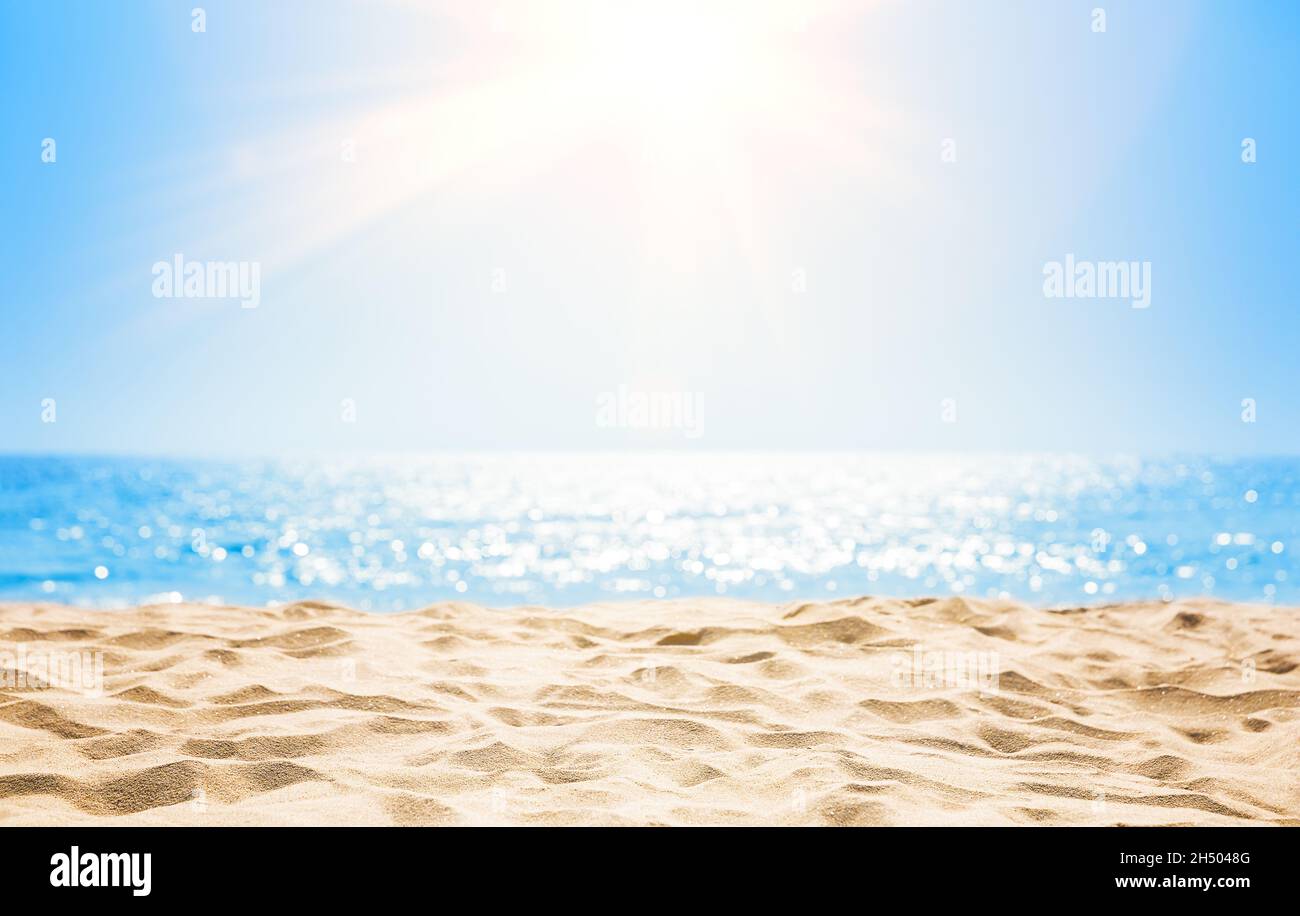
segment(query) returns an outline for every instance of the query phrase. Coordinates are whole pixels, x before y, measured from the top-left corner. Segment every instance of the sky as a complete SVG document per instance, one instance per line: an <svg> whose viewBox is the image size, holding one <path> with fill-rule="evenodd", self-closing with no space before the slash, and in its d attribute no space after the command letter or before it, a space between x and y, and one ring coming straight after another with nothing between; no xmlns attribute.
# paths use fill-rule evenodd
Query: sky
<svg viewBox="0 0 1300 916"><path fill-rule="evenodd" d="M0 451L269 456L307 451L582 449L890 449L1265 453L1300 453L1297 126L1300 6L1289 2L639 2L221 2L98 4L51 1L0 6L0 165L7 179L0 243ZM1149 264L1149 307L1135 309L1127 298L1046 297L1044 267L1066 259ZM158 295L156 263L234 262L258 271L257 308L226 298ZM687 396L699 410L690 427L646 428L623 412L603 421L598 406L616 392Z"/></svg>

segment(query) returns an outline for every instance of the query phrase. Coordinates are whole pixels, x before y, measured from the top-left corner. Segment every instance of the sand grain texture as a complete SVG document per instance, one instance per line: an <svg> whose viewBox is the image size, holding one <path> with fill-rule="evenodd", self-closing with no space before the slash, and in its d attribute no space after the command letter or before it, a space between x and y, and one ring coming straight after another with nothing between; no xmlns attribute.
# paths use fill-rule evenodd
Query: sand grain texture
<svg viewBox="0 0 1300 916"><path fill-rule="evenodd" d="M98 696L7 674L0 691L0 824L760 824L905 825L950 824L1300 824L1300 613L1295 609L1201 601L1121 605L1057 613L980 601L863 598L818 604L764 605L726 600L620 603L560 611L526 608L502 612L456 603L402 615L372 615L310 602L272 610L175 605L95 612L56 606L0 605L0 649L12 663L23 652L102 652L106 678ZM926 653L944 653L978 667L926 673ZM997 683L977 681L989 665Z"/></svg>

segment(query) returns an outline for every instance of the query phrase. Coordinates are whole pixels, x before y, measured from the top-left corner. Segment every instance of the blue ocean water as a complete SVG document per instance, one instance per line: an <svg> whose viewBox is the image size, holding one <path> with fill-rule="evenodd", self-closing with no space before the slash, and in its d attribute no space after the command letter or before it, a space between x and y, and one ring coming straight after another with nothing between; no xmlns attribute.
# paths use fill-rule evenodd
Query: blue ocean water
<svg viewBox="0 0 1300 916"><path fill-rule="evenodd" d="M346 460L224 462L123 458L0 456L0 600L49 600L102 607L181 599L259 605L316 597L375 611L408 609L451 598L498 606L525 604L560 606L622 598L724 595L778 601L857 594L1010 596L1042 607L1196 595L1300 605L1300 459L1096 459L1062 455L746 454L617 454L399 457Z"/></svg>

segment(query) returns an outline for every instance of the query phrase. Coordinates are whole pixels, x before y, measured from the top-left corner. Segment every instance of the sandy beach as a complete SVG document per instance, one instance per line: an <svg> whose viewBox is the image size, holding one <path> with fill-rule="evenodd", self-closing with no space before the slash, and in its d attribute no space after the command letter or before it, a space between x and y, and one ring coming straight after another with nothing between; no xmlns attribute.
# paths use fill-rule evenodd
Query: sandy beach
<svg viewBox="0 0 1300 916"><path fill-rule="evenodd" d="M726 600L611 603L561 611L442 604L412 613L379 616L310 602L276 609L169 605L108 612L29 604L0 606L0 652L7 659L0 699L0 824L464 824L1199 825L1300 825L1300 612L1293 608L1202 601L1128 604L1050 613L1000 601L858 599L773 606ZM50 683L56 660L73 654L103 663L101 689Z"/></svg>

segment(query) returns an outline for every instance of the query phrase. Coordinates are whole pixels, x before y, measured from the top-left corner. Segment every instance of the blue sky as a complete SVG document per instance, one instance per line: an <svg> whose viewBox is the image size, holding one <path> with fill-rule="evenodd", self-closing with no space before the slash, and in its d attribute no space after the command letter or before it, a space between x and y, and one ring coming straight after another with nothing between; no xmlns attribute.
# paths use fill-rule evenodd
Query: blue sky
<svg viewBox="0 0 1300 916"><path fill-rule="evenodd" d="M812 3L798 22L784 5L622 4L611 21L580 3L324 3L205 2L206 32L192 31L191 2L5 4L0 13L5 292L0 303L0 451L220 454L316 450L676 448L884 448L1273 453L1300 452L1300 326L1294 284L1299 206L1296 166L1300 9L1295 3ZM1151 308L1116 300L1044 298L1042 265L1065 258L1151 262ZM700 393L704 435L602 428L593 419L599 394L619 387ZM261 303L152 296L152 265L179 252L190 260L258 262ZM1241 423L1241 399L1256 399L1258 422ZM1240 161L1244 137L1257 141L1257 162ZM943 399L956 400L958 422L941 422ZM57 423L41 422L44 398L56 399ZM1093 7L1105 7L1106 32L1093 31ZM45 137L57 141L56 162L41 160ZM340 421L342 400L356 404L356 423Z"/></svg>

